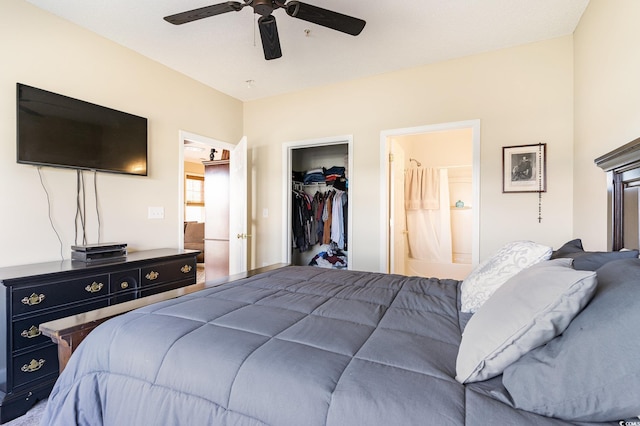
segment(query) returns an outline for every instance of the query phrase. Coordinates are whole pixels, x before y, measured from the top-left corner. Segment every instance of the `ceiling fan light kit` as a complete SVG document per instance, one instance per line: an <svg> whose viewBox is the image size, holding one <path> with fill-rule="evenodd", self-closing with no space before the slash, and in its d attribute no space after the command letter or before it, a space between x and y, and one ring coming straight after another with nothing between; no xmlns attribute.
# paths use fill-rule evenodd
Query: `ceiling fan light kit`
<svg viewBox="0 0 640 426"><path fill-rule="evenodd" d="M284 9L289 16L354 36L360 34L367 22L363 20L326 9L294 0L287 2L275 0L244 0L244 2L230 1L179 13L164 17L166 21L175 25L179 25L201 19L230 12L238 12L246 6L251 6L256 14L261 15L258 21L265 59L269 60L279 58L282 54L275 17L271 15L273 11L280 8Z"/></svg>

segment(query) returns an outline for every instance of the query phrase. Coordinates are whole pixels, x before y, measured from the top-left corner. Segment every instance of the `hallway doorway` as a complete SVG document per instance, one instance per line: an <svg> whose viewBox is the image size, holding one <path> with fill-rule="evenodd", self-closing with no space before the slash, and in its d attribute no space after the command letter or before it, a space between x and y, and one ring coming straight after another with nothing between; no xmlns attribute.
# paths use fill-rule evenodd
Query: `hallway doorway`
<svg viewBox="0 0 640 426"><path fill-rule="evenodd" d="M189 207L186 196L188 175L194 172L188 173L189 161L199 163L204 184L202 190L206 193L207 180L205 168L201 162L210 163L212 150L216 150L214 160L222 160L223 150L227 151L228 156L226 161L229 169L224 193L228 194L227 209L224 220L227 225L228 241L228 249L224 258L225 270L224 275L240 273L247 270L248 240L251 236L247 232L247 142L245 136L235 145L180 130L179 135L180 150L179 159L179 247L184 249L187 221L203 222L204 228L204 278L208 280L216 277L220 268L216 266L221 261L220 252L212 249L209 236L213 230L212 226L207 227L206 217L211 216L206 204L211 204L211 209L215 210L217 202L212 204L205 202L201 203L201 213L187 212ZM194 148L201 148L200 153L193 156L187 153Z"/></svg>

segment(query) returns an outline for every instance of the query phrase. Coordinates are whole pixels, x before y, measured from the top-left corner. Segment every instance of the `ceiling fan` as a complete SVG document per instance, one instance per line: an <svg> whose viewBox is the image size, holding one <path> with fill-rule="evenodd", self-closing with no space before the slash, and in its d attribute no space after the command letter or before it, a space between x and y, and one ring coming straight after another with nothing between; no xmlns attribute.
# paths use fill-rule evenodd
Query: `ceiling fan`
<svg viewBox="0 0 640 426"><path fill-rule="evenodd" d="M282 56L281 48L275 18L272 14L273 11L280 8L284 9L289 16L300 19L335 30L355 36L359 34L367 23L363 20L305 3L293 0L286 2L286 0L243 0L243 2L235 1L229 1L171 15L164 18L167 22L178 25L213 16L229 12L237 12L250 5L256 14L261 15L258 23L265 59L269 60L278 58Z"/></svg>

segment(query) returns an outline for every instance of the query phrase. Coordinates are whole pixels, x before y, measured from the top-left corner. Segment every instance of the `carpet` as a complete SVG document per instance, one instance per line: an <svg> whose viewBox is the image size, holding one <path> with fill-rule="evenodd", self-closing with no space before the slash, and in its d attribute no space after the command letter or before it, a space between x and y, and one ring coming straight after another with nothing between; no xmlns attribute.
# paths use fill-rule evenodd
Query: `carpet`
<svg viewBox="0 0 640 426"><path fill-rule="evenodd" d="M43 415L46 405L47 399L40 401L25 414L22 416L3 424L3 426L38 426Z"/></svg>

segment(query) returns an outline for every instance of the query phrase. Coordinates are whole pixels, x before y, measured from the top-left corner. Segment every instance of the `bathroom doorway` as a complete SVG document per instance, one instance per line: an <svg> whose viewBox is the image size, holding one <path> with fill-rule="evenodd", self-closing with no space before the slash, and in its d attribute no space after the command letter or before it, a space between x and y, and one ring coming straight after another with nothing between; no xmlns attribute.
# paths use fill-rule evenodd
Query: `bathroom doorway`
<svg viewBox="0 0 640 426"><path fill-rule="evenodd" d="M382 133L381 143L384 154L384 185L386 198L384 215L389 225L384 234L384 271L406 275L443 278L464 279L478 262L479 234L479 120L475 120L386 131Z"/></svg>

